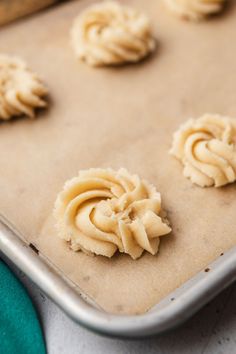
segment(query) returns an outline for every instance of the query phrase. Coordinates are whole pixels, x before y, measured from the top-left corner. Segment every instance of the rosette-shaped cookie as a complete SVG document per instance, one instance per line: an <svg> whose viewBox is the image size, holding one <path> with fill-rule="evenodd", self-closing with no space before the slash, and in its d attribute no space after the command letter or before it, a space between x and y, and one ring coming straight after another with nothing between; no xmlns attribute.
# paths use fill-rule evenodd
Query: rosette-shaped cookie
<svg viewBox="0 0 236 354"><path fill-rule="evenodd" d="M92 66L115 65L131 62L137 62L154 50L155 46L155 41L152 36L151 32L150 23L147 17L143 14L131 8L122 6L114 2L105 2L92 6L87 9L75 19L71 33L72 43L77 57L85 61Z"/></svg>
<svg viewBox="0 0 236 354"><path fill-rule="evenodd" d="M145 249L153 255L157 253L160 240L159 237L163 235L168 234L171 230L167 223L161 218L161 198L154 186L141 179L136 175L130 175L125 169L121 169L117 172L111 169L91 169L89 170L81 171L78 176L65 183L64 190L58 195L55 205L54 213L56 218L59 235L70 243L73 250L81 250L88 253L110 257L117 251L127 253L134 259L139 258Z"/></svg>
<svg viewBox="0 0 236 354"><path fill-rule="evenodd" d="M203 19L208 16L215 14L221 11L223 8L226 2L226 0L164 0L169 9L174 13L179 16L185 19L196 21L202 20Z"/></svg>
<svg viewBox="0 0 236 354"><path fill-rule="evenodd" d="M191 179L192 182L202 187L211 186L219 187L236 181L236 119L215 115L207 114L196 120L191 119L181 126L178 131L174 134L173 144L170 153L180 160L184 166L184 176Z"/></svg>
<svg viewBox="0 0 236 354"><path fill-rule="evenodd" d="M4 55L0 55L0 119L7 120L12 117L24 114L30 117L34 117L34 110L38 107L46 107L46 102L41 98L49 92L41 82L37 75L29 70L26 65L21 59Z"/></svg>

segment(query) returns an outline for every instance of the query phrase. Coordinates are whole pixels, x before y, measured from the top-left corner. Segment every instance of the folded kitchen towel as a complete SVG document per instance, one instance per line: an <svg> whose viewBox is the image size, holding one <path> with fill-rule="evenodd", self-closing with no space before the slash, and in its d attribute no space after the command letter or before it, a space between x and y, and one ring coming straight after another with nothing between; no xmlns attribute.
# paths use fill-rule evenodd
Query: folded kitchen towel
<svg viewBox="0 0 236 354"><path fill-rule="evenodd" d="M16 278L3 261L0 258L0 353L5 354L44 354L46 353L44 341L38 318L32 303L26 291L20 282Z"/></svg>

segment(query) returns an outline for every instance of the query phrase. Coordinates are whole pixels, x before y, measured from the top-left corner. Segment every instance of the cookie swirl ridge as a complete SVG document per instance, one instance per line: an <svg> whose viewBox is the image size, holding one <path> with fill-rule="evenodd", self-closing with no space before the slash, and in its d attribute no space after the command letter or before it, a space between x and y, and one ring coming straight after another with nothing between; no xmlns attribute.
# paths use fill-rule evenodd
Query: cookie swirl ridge
<svg viewBox="0 0 236 354"><path fill-rule="evenodd" d="M37 75L29 70L25 62L19 58L1 54L0 57L0 119L7 120L15 116L19 116L24 114L32 118L35 116L35 108L47 106L46 101L42 98L49 92Z"/></svg>
<svg viewBox="0 0 236 354"><path fill-rule="evenodd" d="M182 18L194 21L199 21L209 16L220 12L223 8L226 2L226 0L164 0L168 8L174 13Z"/></svg>
<svg viewBox="0 0 236 354"><path fill-rule="evenodd" d="M160 236L168 234L172 229L162 217L161 202L160 193L157 192L155 187L144 180L140 179L139 176L129 174L124 168L117 171L110 169L90 169L88 170L80 171L78 176L66 182L63 191L59 194L55 203L55 208L54 212L57 222L57 226L60 236L69 242L73 251L81 250L87 253L112 257L117 251L128 254L134 259L139 258L145 250L154 255L157 253L160 240Z"/></svg>
<svg viewBox="0 0 236 354"><path fill-rule="evenodd" d="M170 153L180 160L184 166L184 175L194 183L202 187L207 187L212 186L219 187L229 183L233 183L236 179L236 119L212 114L206 114L197 120L191 119L181 126L178 131L174 134L173 143Z"/></svg>
<svg viewBox="0 0 236 354"><path fill-rule="evenodd" d="M110 1L93 5L88 8L75 19L71 32L72 43L77 57L83 60L92 66L115 65L123 64L129 62L136 62L147 56L151 52L155 49L155 41L151 33L151 27L148 18L143 14L129 7L123 6L115 2Z"/></svg>

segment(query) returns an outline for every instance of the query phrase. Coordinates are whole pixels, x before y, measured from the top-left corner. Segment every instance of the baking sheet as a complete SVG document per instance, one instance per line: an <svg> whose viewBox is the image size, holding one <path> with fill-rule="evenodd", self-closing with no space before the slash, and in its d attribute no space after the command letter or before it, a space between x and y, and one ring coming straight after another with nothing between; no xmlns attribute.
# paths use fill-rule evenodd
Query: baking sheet
<svg viewBox="0 0 236 354"><path fill-rule="evenodd" d="M41 73L47 82L51 93L50 109L40 113L37 120L20 119L0 124L0 191L0 212L15 225L28 241L33 244L102 308L109 312L133 314L146 311L236 243L236 226L235 222L236 192L235 184L221 189L202 189L193 185L182 176L182 165L168 154L173 131L190 116L197 117L206 112L215 112L236 117L235 96L236 75L235 66L236 44L234 37L236 26L236 4L232 4L231 8L222 16L200 24L193 24L181 21L168 14L161 1L130 0L126 2L143 10L150 15L158 43L158 49L155 55L140 64L116 68L94 69L76 61L70 48L68 32L75 14L92 2L87 0L71 2L0 30L1 51L19 55L26 59L37 72ZM163 197L163 203L173 227L173 233L162 238L160 251L157 257L146 254L135 262L125 255L117 255L110 260L102 257L92 257L70 251L62 240L57 238L51 213L56 195L61 189L65 180L76 175L78 170L92 167L124 167L155 184Z"/></svg>

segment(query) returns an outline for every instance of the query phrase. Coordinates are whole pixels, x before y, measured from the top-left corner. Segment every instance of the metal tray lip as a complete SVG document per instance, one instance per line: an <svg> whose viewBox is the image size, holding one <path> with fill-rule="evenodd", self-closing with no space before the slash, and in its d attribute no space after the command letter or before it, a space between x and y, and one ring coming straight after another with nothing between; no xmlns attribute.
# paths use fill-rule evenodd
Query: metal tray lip
<svg viewBox="0 0 236 354"><path fill-rule="evenodd" d="M224 262L217 269L213 268L205 277L203 277L190 287L174 301L168 303L162 308L139 315L116 315L107 313L91 306L83 300L75 290L50 267L24 242L6 225L0 222L0 249L5 256L10 259L27 275L65 312L76 322L97 333L114 337L131 338L138 338L145 337L162 333L178 325L186 320L225 287L232 283L236 278L236 246L226 253ZM213 264L219 262L217 259Z"/></svg>

